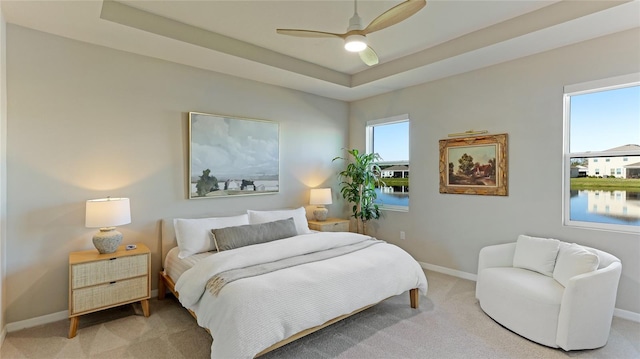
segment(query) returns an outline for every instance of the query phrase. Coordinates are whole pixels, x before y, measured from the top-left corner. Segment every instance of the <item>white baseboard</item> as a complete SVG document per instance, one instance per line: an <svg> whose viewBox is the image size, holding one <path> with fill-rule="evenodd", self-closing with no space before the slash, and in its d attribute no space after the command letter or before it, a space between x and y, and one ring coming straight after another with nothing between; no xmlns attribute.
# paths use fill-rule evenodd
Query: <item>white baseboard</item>
<svg viewBox="0 0 640 359"><path fill-rule="evenodd" d="M614 310L614 316L624 319L640 323L640 313L636 313L631 311L629 311L616 308Z"/></svg>
<svg viewBox="0 0 640 359"><path fill-rule="evenodd" d="M477 275L470 273L456 270L444 267L423 262L418 262L421 266L424 269L433 271L449 275L456 277L473 281L477 281ZM614 312L613 315L620 318L640 323L640 313L614 308Z"/></svg>
<svg viewBox="0 0 640 359"><path fill-rule="evenodd" d="M456 270L436 265L423 262L418 262L421 266L424 269L433 271L449 275L456 277L473 281L477 281L477 275L470 273Z"/></svg>
<svg viewBox="0 0 640 359"><path fill-rule="evenodd" d="M15 322L8 323L6 327L7 332L14 332L19 330L33 327L50 323L66 319L68 319L68 310L62 311L37 317Z"/></svg>
<svg viewBox="0 0 640 359"><path fill-rule="evenodd" d="M46 315L21 321L10 323L0 332L0 348L6 336L7 332L13 332L19 330L46 324L61 320L68 319L68 310L58 312ZM476 282L478 275L423 262L418 262L423 269L429 270ZM624 319L636 322L640 322L640 313L614 308L614 316ZM157 289L153 289L150 294L152 298L157 297Z"/></svg>
<svg viewBox="0 0 640 359"><path fill-rule="evenodd" d="M69 314L68 310L58 312L54 313L29 319L16 322L8 323L5 329L1 335L7 332L14 332L19 330L33 327L67 319L69 318ZM151 298L157 298L157 289L153 289L150 294ZM0 339L4 339L4 335L0 338ZM0 340L0 345L2 343Z"/></svg>

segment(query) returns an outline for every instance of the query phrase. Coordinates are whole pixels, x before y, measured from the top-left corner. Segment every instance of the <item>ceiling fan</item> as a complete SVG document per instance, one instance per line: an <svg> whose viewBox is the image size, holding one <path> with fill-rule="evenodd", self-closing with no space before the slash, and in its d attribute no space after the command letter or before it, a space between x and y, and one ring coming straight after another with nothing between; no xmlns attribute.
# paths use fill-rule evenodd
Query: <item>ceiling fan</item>
<svg viewBox="0 0 640 359"><path fill-rule="evenodd" d="M349 21L349 25L346 32L342 34L310 30L290 29L278 29L275 31L279 34L299 37L320 38L328 38L337 37L345 40L345 50L353 52L358 52L362 61L370 67L379 63L378 57L374 50L368 46L366 35L378 31L396 24L412 16L426 5L426 0L407 0L393 7L380 15L372 21L363 29L361 25L361 19L357 12L357 0L354 0L354 14Z"/></svg>

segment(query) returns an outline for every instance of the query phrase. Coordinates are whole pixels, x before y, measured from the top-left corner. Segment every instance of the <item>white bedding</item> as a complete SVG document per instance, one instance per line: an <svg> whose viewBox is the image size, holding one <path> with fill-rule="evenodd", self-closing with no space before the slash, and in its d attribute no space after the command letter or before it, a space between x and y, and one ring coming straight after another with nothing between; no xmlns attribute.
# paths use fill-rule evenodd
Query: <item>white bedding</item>
<svg viewBox="0 0 640 359"><path fill-rule="evenodd" d="M174 247L168 252L164 262L164 270L165 274L169 276L175 283L185 271L193 267L196 263L202 259L215 254L213 251L195 254L182 259L178 257L180 250L178 247Z"/></svg>
<svg viewBox="0 0 640 359"><path fill-rule="evenodd" d="M176 284L182 305L196 313L199 325L209 329L214 339L211 350L211 358L251 358L266 348L303 330L323 324L329 320L415 288L426 294L427 282L421 267L408 253L396 246L386 243L371 246L359 251L317 262L310 263L228 283L216 297L204 289L211 276L223 271L330 248L359 241L363 235L341 232L320 232L224 251L200 260L193 267L182 274Z"/></svg>

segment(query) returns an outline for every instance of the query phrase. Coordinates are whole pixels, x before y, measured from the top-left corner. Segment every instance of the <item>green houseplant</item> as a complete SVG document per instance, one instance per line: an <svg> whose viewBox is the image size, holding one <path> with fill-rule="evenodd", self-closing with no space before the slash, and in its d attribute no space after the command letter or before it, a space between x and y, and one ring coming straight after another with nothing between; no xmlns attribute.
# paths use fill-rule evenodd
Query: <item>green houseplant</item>
<svg viewBox="0 0 640 359"><path fill-rule="evenodd" d="M345 170L338 173L341 180L340 185L340 192L343 198L352 204L352 216L356 219L357 233L366 233L366 225L369 220L378 219L381 215L379 206L373 202L377 197L375 190L376 184L383 182L379 179L380 169L376 162L382 160L378 153L361 153L356 149L351 149L346 152L350 155L346 157L335 157L332 161L343 160L348 163Z"/></svg>

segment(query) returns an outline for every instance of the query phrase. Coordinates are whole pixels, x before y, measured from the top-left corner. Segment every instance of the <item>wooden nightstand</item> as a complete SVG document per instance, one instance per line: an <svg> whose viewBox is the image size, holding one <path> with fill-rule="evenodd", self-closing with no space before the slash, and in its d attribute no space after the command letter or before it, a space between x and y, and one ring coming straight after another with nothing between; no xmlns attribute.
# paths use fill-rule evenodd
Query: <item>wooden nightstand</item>
<svg viewBox="0 0 640 359"><path fill-rule="evenodd" d="M310 229L323 232L349 232L349 227L350 221L348 220L336 218L329 218L325 221L308 220L308 225Z"/></svg>
<svg viewBox="0 0 640 359"><path fill-rule="evenodd" d="M149 316L150 281L150 249L145 245L138 242L136 249L126 251L124 244L115 253L101 254L96 250L73 252L69 254L69 313L70 323L69 338L75 337L78 328L79 316L90 313L126 304L140 301L145 318Z"/></svg>

